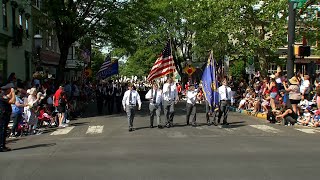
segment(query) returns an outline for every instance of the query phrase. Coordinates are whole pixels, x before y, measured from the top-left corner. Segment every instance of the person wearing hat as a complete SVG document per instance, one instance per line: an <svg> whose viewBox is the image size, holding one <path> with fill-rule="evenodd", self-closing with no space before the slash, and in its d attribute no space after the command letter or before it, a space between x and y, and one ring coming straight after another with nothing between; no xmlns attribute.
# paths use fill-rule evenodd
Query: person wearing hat
<svg viewBox="0 0 320 180"><path fill-rule="evenodd" d="M130 83L128 86L128 90L125 93L122 100L123 109L125 110L127 115L129 128L129 132L133 131L134 130L133 126L133 122L135 114L135 110L137 103L138 105L138 110L141 110L141 101L139 93L133 88L133 84Z"/></svg>
<svg viewBox="0 0 320 180"><path fill-rule="evenodd" d="M144 97L150 101L149 105L150 115L150 128L153 128L154 117L156 114L157 120L157 126L158 128L162 128L161 117L160 118L161 113L162 95L162 90L158 88L158 86L155 82L153 85L153 88L150 89Z"/></svg>
<svg viewBox="0 0 320 180"><path fill-rule="evenodd" d="M166 119L166 127L168 128L173 127L174 109L174 104L176 104L177 103L179 99L177 90L176 86L171 77L170 76L167 80L167 81L163 86L163 104L164 112Z"/></svg>
<svg viewBox="0 0 320 180"><path fill-rule="evenodd" d="M218 89L219 95L219 110L218 119L218 123L220 123L222 115L223 113L223 121L222 125L228 125L229 123L227 121L228 114L230 103L231 105L231 88L227 86L227 81L225 78L222 82L222 87L221 85ZM216 122L213 123L216 125Z"/></svg>
<svg viewBox="0 0 320 180"><path fill-rule="evenodd" d="M186 109L187 112L186 117L186 124L189 125L189 121L191 114L192 116L192 126L195 127L196 127L196 103L198 91L199 90L194 88L196 87L194 85L190 85L189 88L186 93L187 98Z"/></svg>
<svg viewBox="0 0 320 180"><path fill-rule="evenodd" d="M293 109L294 113L298 113L297 110L297 105L300 103L301 97L299 83L298 79L295 76L290 79L289 80L290 85L288 86L289 85L285 82L283 82L284 87L287 92L288 92L289 96L289 100L292 107L292 111Z"/></svg>
<svg viewBox="0 0 320 180"><path fill-rule="evenodd" d="M15 104L16 99L15 94L14 85L13 83L9 83L6 85L1 87L0 100L0 152L4 152L12 150L10 148L6 147L7 128L9 123L12 110L11 105L11 104Z"/></svg>

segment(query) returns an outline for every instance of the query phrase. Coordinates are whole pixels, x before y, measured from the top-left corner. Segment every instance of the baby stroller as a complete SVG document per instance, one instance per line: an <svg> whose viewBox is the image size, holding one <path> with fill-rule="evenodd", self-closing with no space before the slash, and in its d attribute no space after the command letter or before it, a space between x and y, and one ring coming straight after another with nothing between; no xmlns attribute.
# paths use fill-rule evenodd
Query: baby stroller
<svg viewBox="0 0 320 180"><path fill-rule="evenodd" d="M50 109L45 106L38 109L38 127L44 127L42 126L47 125L48 127L52 127L53 125L53 117L49 114L51 114Z"/></svg>
<svg viewBox="0 0 320 180"><path fill-rule="evenodd" d="M29 126L26 120L25 119L21 121L18 123L17 130L17 132L20 136L21 138L24 134L26 137L29 133Z"/></svg>

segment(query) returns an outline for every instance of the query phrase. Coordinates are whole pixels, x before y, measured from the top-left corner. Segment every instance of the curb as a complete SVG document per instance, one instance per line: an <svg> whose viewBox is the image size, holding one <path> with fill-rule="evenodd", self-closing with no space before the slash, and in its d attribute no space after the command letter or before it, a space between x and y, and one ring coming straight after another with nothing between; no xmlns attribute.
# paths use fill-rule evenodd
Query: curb
<svg viewBox="0 0 320 180"><path fill-rule="evenodd" d="M267 114L264 114L260 113L260 112L255 115L253 115L252 116L251 111L243 110L237 111L235 107L230 107L229 110L233 112L237 112L242 114L254 117L265 120L267 120Z"/></svg>

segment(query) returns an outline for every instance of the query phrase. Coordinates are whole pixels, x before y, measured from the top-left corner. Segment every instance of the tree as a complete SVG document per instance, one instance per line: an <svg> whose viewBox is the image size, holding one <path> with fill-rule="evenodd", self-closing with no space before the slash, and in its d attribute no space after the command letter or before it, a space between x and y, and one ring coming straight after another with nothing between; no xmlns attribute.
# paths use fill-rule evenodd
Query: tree
<svg viewBox="0 0 320 180"><path fill-rule="evenodd" d="M66 62L69 49L73 43L84 37L89 37L93 40L105 43L113 41L115 45L119 45L128 43L128 39L121 38L124 33L128 34L130 32L125 24L121 20L121 16L126 14L127 9L126 8L129 3L127 1L107 0L45 0L44 3L45 11L48 12L48 17L54 24L55 29L57 33L58 42L60 50L60 57L59 66L57 70L58 77L57 78L58 83L63 81Z"/></svg>

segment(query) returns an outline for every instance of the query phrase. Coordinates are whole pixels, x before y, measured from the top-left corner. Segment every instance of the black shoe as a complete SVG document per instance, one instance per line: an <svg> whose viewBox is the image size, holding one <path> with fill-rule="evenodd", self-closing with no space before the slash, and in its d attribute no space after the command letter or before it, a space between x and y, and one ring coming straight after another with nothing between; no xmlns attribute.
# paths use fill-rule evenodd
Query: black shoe
<svg viewBox="0 0 320 180"><path fill-rule="evenodd" d="M166 124L166 127L169 128L170 128L170 124Z"/></svg>
<svg viewBox="0 0 320 180"><path fill-rule="evenodd" d="M150 125L150 128L154 128L154 126L152 125Z"/></svg>
<svg viewBox="0 0 320 180"><path fill-rule="evenodd" d="M207 125L210 126L211 126L211 124L208 120Z"/></svg>
<svg viewBox="0 0 320 180"><path fill-rule="evenodd" d="M164 128L160 125L156 126L159 128L157 129L161 129Z"/></svg>
<svg viewBox="0 0 320 180"><path fill-rule="evenodd" d="M223 122L222 125L229 125L229 123L225 122Z"/></svg>
<svg viewBox="0 0 320 180"><path fill-rule="evenodd" d="M0 148L0 152L6 152L11 151L11 148L5 147L4 148Z"/></svg>
<svg viewBox="0 0 320 180"><path fill-rule="evenodd" d="M132 132L133 130L133 128L129 128L129 132Z"/></svg>

